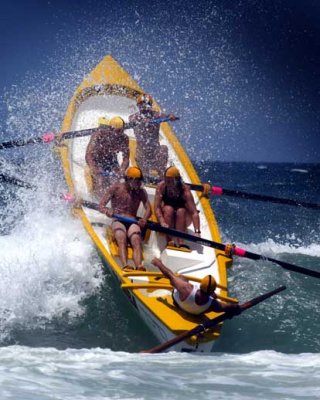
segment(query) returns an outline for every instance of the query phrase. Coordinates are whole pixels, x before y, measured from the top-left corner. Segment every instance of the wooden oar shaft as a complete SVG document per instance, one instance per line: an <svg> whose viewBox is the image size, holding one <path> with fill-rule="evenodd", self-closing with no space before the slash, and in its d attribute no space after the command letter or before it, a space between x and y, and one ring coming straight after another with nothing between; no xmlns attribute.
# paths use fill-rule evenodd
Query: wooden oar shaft
<svg viewBox="0 0 320 400"><path fill-rule="evenodd" d="M199 334L206 330L211 329L218 324L225 320L233 317L232 315L227 313L223 313L217 317L210 320L205 320L194 328L179 335L178 335L172 339L149 350L143 351L143 353L158 353L164 351L173 346L185 340L194 335ZM249 309L258 304L273 296L286 289L285 285L280 287L269 292L252 299L240 305L242 312Z"/></svg>

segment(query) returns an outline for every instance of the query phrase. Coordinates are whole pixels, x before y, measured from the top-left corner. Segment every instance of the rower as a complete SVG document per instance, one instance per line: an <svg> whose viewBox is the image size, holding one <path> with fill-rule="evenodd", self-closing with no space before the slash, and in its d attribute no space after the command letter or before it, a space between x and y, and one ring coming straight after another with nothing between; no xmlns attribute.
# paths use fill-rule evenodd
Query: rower
<svg viewBox="0 0 320 400"><path fill-rule="evenodd" d="M121 179L129 165L129 138L124 132L125 123L121 117L117 116L110 119L109 121L103 117L98 120L99 130L95 133L92 136L87 147L85 159L90 169L94 194L99 198L102 196L108 186ZM118 153L122 152L122 161L120 166L118 162Z"/></svg>
<svg viewBox="0 0 320 400"><path fill-rule="evenodd" d="M131 167L126 170L125 177L125 182L117 182L110 186L102 198L99 205L99 211L111 219L114 214L120 215L131 218L136 218L141 202L144 207L144 215L136 222L126 223L114 218L112 224L112 229L114 236L119 248L119 257L124 271L129 271L135 268L128 264L128 250L127 246L128 242L131 244L133 252L133 260L136 270L145 271L142 261L142 232L146 225L148 219L151 215L151 207L146 190L141 187L143 180L143 176L141 170L137 167ZM111 208L106 206L111 200Z"/></svg>
<svg viewBox="0 0 320 400"><path fill-rule="evenodd" d="M169 118L172 122L178 118L173 114L166 114L158 112L153 109L153 97L147 94L140 94L137 98L137 106L139 111L129 117L129 122L128 127L134 128L133 129L137 144L135 160L142 170L145 176L152 176L154 170L162 180L164 170L167 166L168 156L168 148L164 145L160 145L159 139L160 131L160 124L152 121L156 119Z"/></svg>
<svg viewBox="0 0 320 400"><path fill-rule="evenodd" d="M193 222L194 230L196 236L200 237L200 221L198 211L196 207L195 202L188 185L184 184L179 171L175 166L167 168L164 175L164 180L157 184L154 205L155 213L161 226L168 228L173 228L185 233L191 221ZM181 238L177 238L177 245L170 236L167 236L167 247L175 247L186 250L190 250L189 246L186 245Z"/></svg>
<svg viewBox="0 0 320 400"><path fill-rule="evenodd" d="M223 303L217 300L217 295L214 293L217 285L213 276L209 275L205 276L201 281L200 284L196 283L191 283L185 276L174 274L170 269L165 266L159 258L154 258L151 263L158 268L162 273L166 277L170 280L170 282L174 289L172 294L175 305L187 313L194 315L199 315L208 311L221 312L225 312L231 315L239 315L241 312L241 307L237 304Z"/></svg>

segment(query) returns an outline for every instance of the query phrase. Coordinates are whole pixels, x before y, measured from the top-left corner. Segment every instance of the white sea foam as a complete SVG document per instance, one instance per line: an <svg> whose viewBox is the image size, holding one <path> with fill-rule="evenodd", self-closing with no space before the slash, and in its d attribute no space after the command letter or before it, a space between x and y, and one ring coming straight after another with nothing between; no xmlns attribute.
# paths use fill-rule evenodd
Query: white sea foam
<svg viewBox="0 0 320 400"><path fill-rule="evenodd" d="M245 243L237 242L237 247L242 247L249 251L257 253L262 254L268 257L276 257L276 256L284 253L295 254L300 254L309 256L320 257L320 242L318 243L316 242L309 245L304 245L299 238L295 238L294 234L287 236L288 239L296 241L294 245L287 243L277 243L275 239L270 238L263 242L257 243Z"/></svg>
<svg viewBox="0 0 320 400"><path fill-rule="evenodd" d="M310 172L306 169L292 168L294 169L289 170L292 172L304 173L308 173Z"/></svg>
<svg viewBox="0 0 320 400"><path fill-rule="evenodd" d="M32 348L13 346L0 349L1 391L1 398L30 399L92 399L176 399L192 398L205 399L211 397L222 399L255 399L259 392L259 397L265 399L297 399L302 398L313 399L317 398L319 388L320 368L320 355L310 353L290 355L269 351L254 352L242 355L224 354L214 354L206 356L172 353L156 355L115 352L107 349L73 350L58 351L52 348Z"/></svg>
<svg viewBox="0 0 320 400"><path fill-rule="evenodd" d="M60 316L67 312L71 316L81 314L83 310L79 304L80 299L93 293L101 282L101 267L90 263L93 247L91 242L79 221L74 220L62 206L59 213L51 213L43 209L36 209L27 213L11 234L0 238L0 305L1 331L0 339L4 339L9 335L12 328L17 325L28 327L34 327L55 316Z"/></svg>

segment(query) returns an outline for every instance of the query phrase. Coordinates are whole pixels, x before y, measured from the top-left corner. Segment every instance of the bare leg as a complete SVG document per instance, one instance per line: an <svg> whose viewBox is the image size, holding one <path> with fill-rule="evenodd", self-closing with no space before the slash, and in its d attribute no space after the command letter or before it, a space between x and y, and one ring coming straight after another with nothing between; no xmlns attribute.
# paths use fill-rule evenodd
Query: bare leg
<svg viewBox="0 0 320 400"><path fill-rule="evenodd" d="M112 229L117 243L119 248L119 257L123 267L127 265L128 260L127 249L127 232L126 228L122 223L118 221L114 221L112 224Z"/></svg>
<svg viewBox="0 0 320 400"><path fill-rule="evenodd" d="M185 208L178 208L180 209L176 210L176 226L175 226L177 230L184 232L186 231L186 216L187 212ZM181 238L177 238L177 242L179 245L183 244L183 240Z"/></svg>
<svg viewBox="0 0 320 400"><path fill-rule="evenodd" d="M128 232L128 237L130 241L133 251L133 259L135 267L141 267L142 261L142 248L141 231L139 226L135 224L134 224L129 227Z"/></svg>
<svg viewBox="0 0 320 400"><path fill-rule="evenodd" d="M174 228L175 218L175 211L173 207L168 205L164 205L162 209L163 215L165 221L169 227L170 228ZM167 236L167 242L172 241L172 236L168 235Z"/></svg>

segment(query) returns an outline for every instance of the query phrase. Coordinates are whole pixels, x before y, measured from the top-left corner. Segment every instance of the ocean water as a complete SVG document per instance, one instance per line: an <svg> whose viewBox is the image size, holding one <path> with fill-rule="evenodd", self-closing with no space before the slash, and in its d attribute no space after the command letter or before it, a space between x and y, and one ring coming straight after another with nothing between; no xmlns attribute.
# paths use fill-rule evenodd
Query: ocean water
<svg viewBox="0 0 320 400"><path fill-rule="evenodd" d="M219 399L314 400L320 397L320 365L319 280L285 270L268 262L235 258L233 267L228 271L230 292L242 302L284 284L287 290L223 325L223 333L211 355L169 353L154 355L138 353L156 345L158 341L141 322L106 269L80 223L71 216L69 207L58 198L66 189L60 165L49 145L34 145L0 152L5 161L0 166L37 187L33 191L0 183L0 399L74 399ZM28 63L15 45L9 45L19 59L12 57L12 63L21 65L17 72L11 71L15 84L4 84L5 90L0 96L0 141L40 135L48 131L58 132L70 98L85 75L107 54L112 54L147 92L152 93L167 112L173 112L181 118L173 126L179 139L192 159L202 180L226 188L320 203L320 165L316 164L227 163L201 160L292 160L296 157L315 160L318 153L314 132L319 132L316 108L309 105L314 96L315 74L310 74L297 62L296 43L287 43L288 32L304 31L303 42L310 42L314 31L290 25L292 16L299 25L303 18L290 3L289 14L281 12L281 1L271 2L251 0L246 2L148 2L136 1L131 4L109 1L107 6L86 0L84 9L64 1L70 12L64 13L52 2L47 2L52 20L39 16L44 25L34 24L45 33L53 32L35 44L27 41L20 47L27 48L32 64ZM223 242L232 242L247 250L320 271L320 211L227 197L211 198ZM257 41L256 50L244 38L254 39L252 30L242 31L254 21L265 33L275 26L276 43L272 35ZM275 62L291 49L293 57L284 57L284 68L277 70ZM17 22L17 7L13 19L18 26L25 26L27 9L22 9L23 18ZM307 75L312 81L309 97L303 78ZM281 45L276 56L266 51ZM41 11L40 2L35 9Z"/></svg>
<svg viewBox="0 0 320 400"><path fill-rule="evenodd" d="M157 342L147 327L143 325L103 264L79 222L71 216L69 207L60 200L58 194L66 190L57 163L46 158L42 161L51 171L44 176L23 168L24 178L38 183L35 191L3 184L1 188L0 285L0 340L1 398L30 399L154 399L182 399L186 396L201 398L212 396L223 399L247 399L259 397L265 399L316 399L319 394L320 360L319 287L320 283L317 279L285 270L269 262L235 258L229 277L231 295L238 297L242 302L283 284L287 285L287 290L224 324L222 337L217 341L213 354L202 356L171 352L159 355L139 354L139 351L153 347ZM320 271L319 211L229 197L211 198L220 228L223 241L234 243L251 251ZM207 162L195 165L202 179L220 187L320 203L319 165L271 164Z"/></svg>

